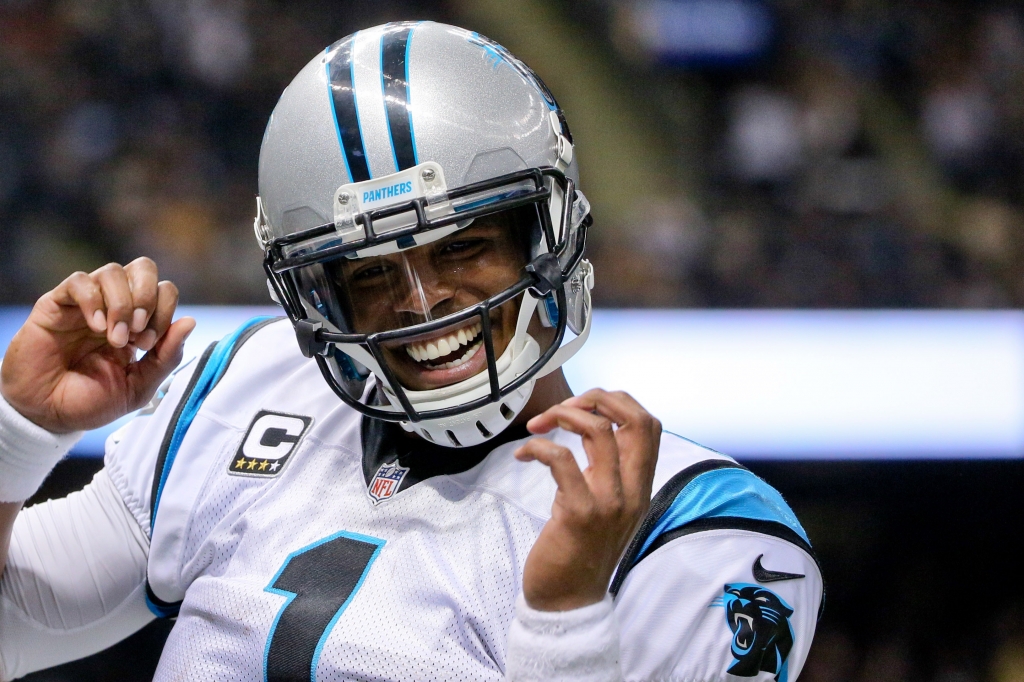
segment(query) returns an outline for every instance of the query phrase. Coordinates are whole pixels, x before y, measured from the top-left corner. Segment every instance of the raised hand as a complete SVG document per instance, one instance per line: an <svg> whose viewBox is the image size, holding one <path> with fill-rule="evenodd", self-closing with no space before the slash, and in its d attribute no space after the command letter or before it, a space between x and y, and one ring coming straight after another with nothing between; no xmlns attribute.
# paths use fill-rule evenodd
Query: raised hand
<svg viewBox="0 0 1024 682"><path fill-rule="evenodd" d="M38 300L25 324L16 334L6 352L0 372L0 392L19 413L51 432L60 433L95 428L110 422L146 404L160 383L180 362L185 339L194 328L195 320L187 317L171 323L178 299L178 289L169 281L158 281L158 270L152 259L140 258L125 266L111 263L91 273L76 272ZM140 360L136 360L137 349L147 352Z"/></svg>
<svg viewBox="0 0 1024 682"><path fill-rule="evenodd" d="M548 433L557 426L580 435L590 464L581 471L571 451L546 439L534 438L519 448L514 455L522 461L537 460L550 468L557 486L551 517L543 528L526 561L523 582L524 596L530 606L541 611L565 611L599 602L603 599L618 561L649 508L654 473L660 444L661 424L628 394L595 389L554 406L529 421L527 427L534 434Z"/></svg>

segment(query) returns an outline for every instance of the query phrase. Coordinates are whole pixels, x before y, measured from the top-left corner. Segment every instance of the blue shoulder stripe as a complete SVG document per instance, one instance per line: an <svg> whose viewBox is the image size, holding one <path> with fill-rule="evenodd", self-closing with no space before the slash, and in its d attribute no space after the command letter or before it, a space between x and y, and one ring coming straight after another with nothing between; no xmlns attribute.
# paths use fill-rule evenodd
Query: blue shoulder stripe
<svg viewBox="0 0 1024 682"><path fill-rule="evenodd" d="M676 496L670 507L662 515L641 547L639 555L643 556L650 545L661 535L701 518L733 517L782 523L809 544L809 539L792 510L777 491L747 469L723 468L702 473L691 480Z"/></svg>
<svg viewBox="0 0 1024 682"><path fill-rule="evenodd" d="M165 435L156 463L151 500L151 538L155 525L159 504L166 482L183 439L204 401L223 375L238 348L253 334L265 325L280 318L268 317L258 317L248 321L222 340L208 347L202 356L186 389L184 397L179 402ZM175 617L181 604L164 602L155 595L147 580L146 603L151 612L159 618Z"/></svg>
<svg viewBox="0 0 1024 682"><path fill-rule="evenodd" d="M278 318L268 317L258 317L248 321L206 351L192 379L187 393L181 402L172 422L173 428L168 431L169 438L165 438L158 461L158 470L159 476L155 478L155 488L151 505L151 534L154 527L164 487L183 439L205 399L220 380L229 363L240 340L264 324Z"/></svg>
<svg viewBox="0 0 1024 682"><path fill-rule="evenodd" d="M654 497L648 514L619 564L610 591L616 595L629 570L656 549L680 535L718 528L737 528L772 534L792 542L811 552L809 538L790 507L776 490L745 468L729 460L705 460L683 470L671 478Z"/></svg>

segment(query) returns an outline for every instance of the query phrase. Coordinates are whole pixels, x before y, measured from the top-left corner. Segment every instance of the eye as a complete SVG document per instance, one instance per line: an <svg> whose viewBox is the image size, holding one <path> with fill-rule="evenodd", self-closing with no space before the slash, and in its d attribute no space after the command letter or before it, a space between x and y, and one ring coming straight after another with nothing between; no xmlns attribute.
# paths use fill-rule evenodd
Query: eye
<svg viewBox="0 0 1024 682"><path fill-rule="evenodd" d="M445 243L439 250L440 255L460 255L469 253L486 245L487 240L479 238L462 238Z"/></svg>
<svg viewBox="0 0 1024 682"><path fill-rule="evenodd" d="M364 283L386 275L391 268L382 262L369 264L359 269L350 275L350 281L357 283Z"/></svg>
<svg viewBox="0 0 1024 682"><path fill-rule="evenodd" d="M765 603L769 600L765 597L757 597L756 596L755 601L761 602L765 602Z"/></svg>

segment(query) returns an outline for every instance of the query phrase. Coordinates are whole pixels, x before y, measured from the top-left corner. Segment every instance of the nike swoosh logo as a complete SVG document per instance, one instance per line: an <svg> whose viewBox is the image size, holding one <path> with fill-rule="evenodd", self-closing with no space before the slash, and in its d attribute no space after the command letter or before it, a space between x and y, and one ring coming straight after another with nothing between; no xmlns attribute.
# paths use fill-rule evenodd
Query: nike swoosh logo
<svg viewBox="0 0 1024 682"><path fill-rule="evenodd" d="M761 561L764 555L762 554L757 557L752 567L753 577L759 583L765 583L801 579L806 575L766 570L762 565Z"/></svg>

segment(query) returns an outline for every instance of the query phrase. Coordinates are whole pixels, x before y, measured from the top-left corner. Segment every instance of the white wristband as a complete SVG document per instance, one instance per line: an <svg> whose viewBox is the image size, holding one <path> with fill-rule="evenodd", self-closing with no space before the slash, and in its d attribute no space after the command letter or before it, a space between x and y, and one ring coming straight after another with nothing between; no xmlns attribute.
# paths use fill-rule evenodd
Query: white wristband
<svg viewBox="0 0 1024 682"><path fill-rule="evenodd" d="M570 611L558 612L545 612L530 608L521 592L516 601L516 614L510 629L506 662L506 679L523 682L559 680L577 682L619 682L623 679L619 659L619 634L611 596L607 594L602 602Z"/></svg>
<svg viewBox="0 0 1024 682"><path fill-rule="evenodd" d="M24 417L0 395L0 502L21 502L32 496L55 465L82 436L82 432L66 434L53 434Z"/></svg>

